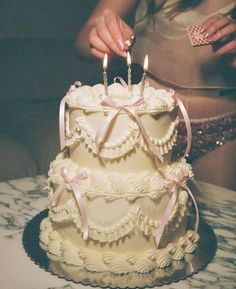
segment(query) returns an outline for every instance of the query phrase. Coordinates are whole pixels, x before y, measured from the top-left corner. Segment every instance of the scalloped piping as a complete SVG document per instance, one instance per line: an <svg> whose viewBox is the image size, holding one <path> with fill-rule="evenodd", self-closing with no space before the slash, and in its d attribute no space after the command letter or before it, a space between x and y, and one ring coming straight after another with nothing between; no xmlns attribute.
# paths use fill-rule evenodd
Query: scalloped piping
<svg viewBox="0 0 236 289"><path fill-rule="evenodd" d="M131 120L128 126L129 128L127 132L118 140L115 142L104 142L102 149L102 154L104 158L111 159L118 158L124 156L129 152L139 145L146 151L148 151L148 147L145 141L141 135L138 126L135 122ZM97 154L95 142L95 134L89 125L83 117L78 117L75 121L77 126L71 130L70 130L68 125L69 121L69 116L70 115L66 114L66 137L67 135L66 146L69 147L78 143L83 139L88 149L92 151L92 153ZM160 139L155 139L149 135L150 140L152 141L154 145L158 147L162 155L167 154L173 147L176 142L177 136L177 131L176 127L179 121L178 117L173 121L172 121L165 136Z"/></svg>
<svg viewBox="0 0 236 289"><path fill-rule="evenodd" d="M74 108L80 108L87 111L102 112L112 110L102 105L99 95L102 95L104 92L104 88L100 87L103 85L101 84L93 86L82 86L75 88L71 91L68 91L66 95L66 101L69 107ZM176 105L175 99L173 97L173 92L162 89L156 89L152 87L147 86L144 90L144 102L139 105L134 107L138 112L144 112L146 113L162 111L169 111L173 110ZM112 94L108 96L112 98L115 97L117 100L122 97L118 102L123 101L123 96L131 97L137 96L140 92L140 86L134 84L132 87L132 91L131 96L128 93L127 88L123 87L120 84L117 83L109 85L109 93ZM116 95L114 96L114 91Z"/></svg>
<svg viewBox="0 0 236 289"><path fill-rule="evenodd" d="M178 242L168 244L164 249L151 249L142 254L137 254L131 253L121 254L110 252L104 252L102 253L84 248L77 248L68 241L62 241L57 233L53 229L49 218L47 218L45 222L41 224L40 230L44 232L44 236L40 235L40 239L41 243L46 250L49 258L60 261L66 264L84 268L89 271L100 272L107 271L116 274L124 274L133 272L142 273L147 273L156 268L164 268L170 265L175 260L180 260L184 258L185 254L191 253L196 249L199 238L198 234L188 230L185 235L179 238Z"/></svg>
<svg viewBox="0 0 236 289"><path fill-rule="evenodd" d="M139 274L134 272L129 274L125 274L120 275L105 271L101 272L92 272L85 269L81 267L77 267L69 265L65 263L61 263L50 261L50 268L54 274L58 275L62 277L67 277L67 279L72 280L76 282L87 283L87 280L92 280L94 284L101 284L102 288L105 284L109 284L109 287L114 288L126 288L128 283L130 288L137 288L137 286L140 288L149 288L152 283L156 280L164 277L173 275L174 271L182 269L185 265L185 262L178 260L174 260L171 265L171 266L163 268L158 268L151 272L147 274Z"/></svg>
<svg viewBox="0 0 236 289"><path fill-rule="evenodd" d="M144 235L149 236L155 236L155 233L159 225L160 221L152 219L145 215L142 211L138 206L133 205L122 219L121 219L116 223L112 225L106 227L96 224L88 218L89 229L89 233L90 239L97 240L101 242L113 242L131 233L134 229L138 227L140 231L142 231ZM66 222L71 221L75 224L76 228L81 229L81 221L79 212L75 202L71 198L67 203L59 207L54 207L50 209L50 217L53 223L62 223ZM180 191L178 201L173 210L167 225L166 227L171 231L175 231L179 226L183 220L187 213L187 196L185 191Z"/></svg>
<svg viewBox="0 0 236 289"><path fill-rule="evenodd" d="M164 167L155 172L143 172L139 174L129 174L123 175L116 173L103 173L99 171L91 171L85 168L80 168L77 166L78 170L85 170L88 174L88 184L87 181L85 186L82 181L80 185L85 197L92 199L102 197L111 201L119 199L124 199L131 202L139 198L147 197L155 200L168 191L168 184L171 179L177 175L180 170L184 173L186 181L193 176L192 170L190 165L186 163L185 158ZM50 164L49 177L49 182L60 185L63 180L60 174L60 169L62 166L67 167L72 163L70 159L65 159L61 154ZM70 190L69 185L66 189Z"/></svg>

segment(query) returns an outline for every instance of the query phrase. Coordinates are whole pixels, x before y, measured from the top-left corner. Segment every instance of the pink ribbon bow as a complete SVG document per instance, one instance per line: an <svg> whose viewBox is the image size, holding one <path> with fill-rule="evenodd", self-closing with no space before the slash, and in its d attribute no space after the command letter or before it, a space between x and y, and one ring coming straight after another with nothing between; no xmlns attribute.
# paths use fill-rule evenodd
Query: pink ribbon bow
<svg viewBox="0 0 236 289"><path fill-rule="evenodd" d="M64 181L65 182L61 183L53 194L53 195L49 205L54 206L66 186L66 184L70 186L71 190L73 193L77 203L80 212L83 236L83 240L87 240L88 236L88 224L86 211L84 201L82 198L82 195L78 186L79 181L80 181L87 178L88 177L87 172L84 171L77 175L71 178L68 175L66 167L62 167L61 170L61 175Z"/></svg>
<svg viewBox="0 0 236 289"><path fill-rule="evenodd" d="M143 97L139 96L136 96L129 100L121 104L118 104L108 97L104 95L100 96L101 100L113 109L109 114L105 120L104 124L103 125L97 132L95 138L95 142L98 152L100 151L100 146L108 132L111 125L113 119L118 115L120 111L124 110L125 111L129 114L131 115L138 125L144 139L148 145L149 149L151 150L155 157L156 158L158 158L163 164L163 158L156 146L153 144L148 136L144 127L140 119L138 114L133 107L133 106L138 105L143 102Z"/></svg>
<svg viewBox="0 0 236 289"><path fill-rule="evenodd" d="M166 208L160 221L160 224L156 232L155 239L156 245L158 249L159 245L159 244L164 231L165 227L167 224L172 211L175 205L177 199L178 189L181 188L185 190L190 196L194 204L196 213L196 219L194 231L197 233L199 225L199 212L197 204L195 199L192 193L185 183L184 182L184 174L181 170L174 179L170 180L170 183L168 184L168 188L173 189L173 193Z"/></svg>

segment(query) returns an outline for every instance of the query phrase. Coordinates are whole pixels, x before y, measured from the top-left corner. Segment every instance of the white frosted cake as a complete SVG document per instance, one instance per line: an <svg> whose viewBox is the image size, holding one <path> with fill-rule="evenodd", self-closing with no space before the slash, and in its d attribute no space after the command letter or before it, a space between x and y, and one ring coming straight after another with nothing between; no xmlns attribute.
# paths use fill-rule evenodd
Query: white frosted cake
<svg viewBox="0 0 236 289"><path fill-rule="evenodd" d="M140 85L132 85L132 92L118 82L108 86L108 96L104 96L104 86L100 84L93 86L72 86L62 101L60 111L61 141L64 148L51 164L48 177L49 200L49 215L41 222L40 233L40 245L47 253L49 259L94 272L108 272L119 274L135 272L146 273L156 268L163 268L171 265L173 261L183 259L186 254L194 252L199 238L197 229L187 228L187 222L193 197L185 183L193 176L191 168L184 158L174 159L171 154L177 138L178 111L179 107L173 92L161 89L157 90L151 87L145 87L143 96L140 96Z"/></svg>

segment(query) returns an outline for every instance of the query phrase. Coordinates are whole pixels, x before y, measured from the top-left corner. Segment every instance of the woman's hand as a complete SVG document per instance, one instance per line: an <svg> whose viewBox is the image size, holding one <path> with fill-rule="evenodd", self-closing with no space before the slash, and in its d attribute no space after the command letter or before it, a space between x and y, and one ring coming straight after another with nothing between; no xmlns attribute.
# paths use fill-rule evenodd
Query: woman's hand
<svg viewBox="0 0 236 289"><path fill-rule="evenodd" d="M105 9L102 14L94 18L89 35L89 43L91 54L98 58L103 58L105 53L106 53L112 56L116 55L125 57L127 48L125 42L126 40L130 40L132 35L133 35L133 31L131 27L126 24L119 16L115 11L109 9Z"/></svg>
<svg viewBox="0 0 236 289"><path fill-rule="evenodd" d="M211 41L212 42L215 55L220 57L223 56L228 56L230 60L230 65L232 65L235 69L236 67L236 24L230 17L224 16L213 16L205 21L201 26L202 26L202 33L204 33L204 37Z"/></svg>
<svg viewBox="0 0 236 289"><path fill-rule="evenodd" d="M105 52L111 56L117 55L125 57L127 48L126 41L130 39L133 33L132 28L126 23L123 20L134 12L138 4L138 0L121 0L117 1L105 0L100 0L94 8L91 14L77 35L75 41L75 49L79 57L89 60L96 58L103 59Z"/></svg>

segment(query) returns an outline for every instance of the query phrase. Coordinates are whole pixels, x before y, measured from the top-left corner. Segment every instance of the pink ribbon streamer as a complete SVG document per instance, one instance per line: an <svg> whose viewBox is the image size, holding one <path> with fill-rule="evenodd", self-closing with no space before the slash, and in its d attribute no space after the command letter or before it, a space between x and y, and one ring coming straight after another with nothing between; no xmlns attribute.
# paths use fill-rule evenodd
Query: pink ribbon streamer
<svg viewBox="0 0 236 289"><path fill-rule="evenodd" d="M61 101L60 103L59 112L59 129L60 147L62 151L65 146L65 112L66 96L64 96ZM77 81L72 85L71 85L69 89L66 94L66 95L70 92L74 90L77 86L81 85L82 84Z"/></svg>
<svg viewBox="0 0 236 289"><path fill-rule="evenodd" d="M60 143L60 147L62 151L65 146L65 111L66 97L63 97L60 103L59 112L59 131Z"/></svg>
<svg viewBox="0 0 236 289"><path fill-rule="evenodd" d="M163 158L159 151L151 141L148 136L144 127L139 117L139 116L133 107L134 106L139 104L143 102L143 97L139 96L135 96L135 97L121 104L118 104L108 97L104 95L100 96L101 100L113 109L109 114L105 120L105 121L103 125L97 132L95 138L95 142L98 152L100 151L100 145L103 141L108 132L111 125L113 119L123 110L125 111L132 116L138 125L144 139L148 145L149 149L151 150L155 157L156 158L158 158L163 164Z"/></svg>
<svg viewBox="0 0 236 289"><path fill-rule="evenodd" d="M88 239L88 233L89 233L87 217L84 201L82 198L82 195L78 186L79 181L80 181L87 178L87 172L82 172L78 175L75 176L71 178L68 175L67 171L65 167L61 167L61 175L64 181L65 182L61 183L53 194L53 195L49 205L54 206L67 184L70 186L71 190L73 193L80 212L81 218L82 229L83 235L83 239L86 240Z"/></svg>
<svg viewBox="0 0 236 289"><path fill-rule="evenodd" d="M187 132L187 144L185 149L184 156L185 157L189 154L191 147L192 137L192 133L190 121L187 111L182 101L176 95L176 101L178 105L184 120Z"/></svg>
<svg viewBox="0 0 236 289"><path fill-rule="evenodd" d="M118 76L119 77L115 77L113 81L115 82L113 83L117 83L117 80L119 80L121 84L124 88L127 88L128 86L124 79L123 78Z"/></svg>
<svg viewBox="0 0 236 289"><path fill-rule="evenodd" d="M187 144L185 150L184 157L186 157L189 153L191 148L192 136L192 132L190 120L186 109L181 99L178 97L173 89L169 89L169 93L170 91L174 97L175 96L176 101L178 105L184 120L187 132Z"/></svg>
<svg viewBox="0 0 236 289"><path fill-rule="evenodd" d="M171 180L168 186L169 188L173 188L173 193L166 208L160 221L160 224L156 232L155 239L156 246L158 247L166 225L167 225L169 218L174 207L177 199L178 189L181 188L185 190L190 196L192 200L195 207L196 215L195 227L194 229L195 233L197 233L199 225L199 212L197 204L195 199L192 193L185 183L184 182L184 175L182 171L177 174L177 177L172 180Z"/></svg>

